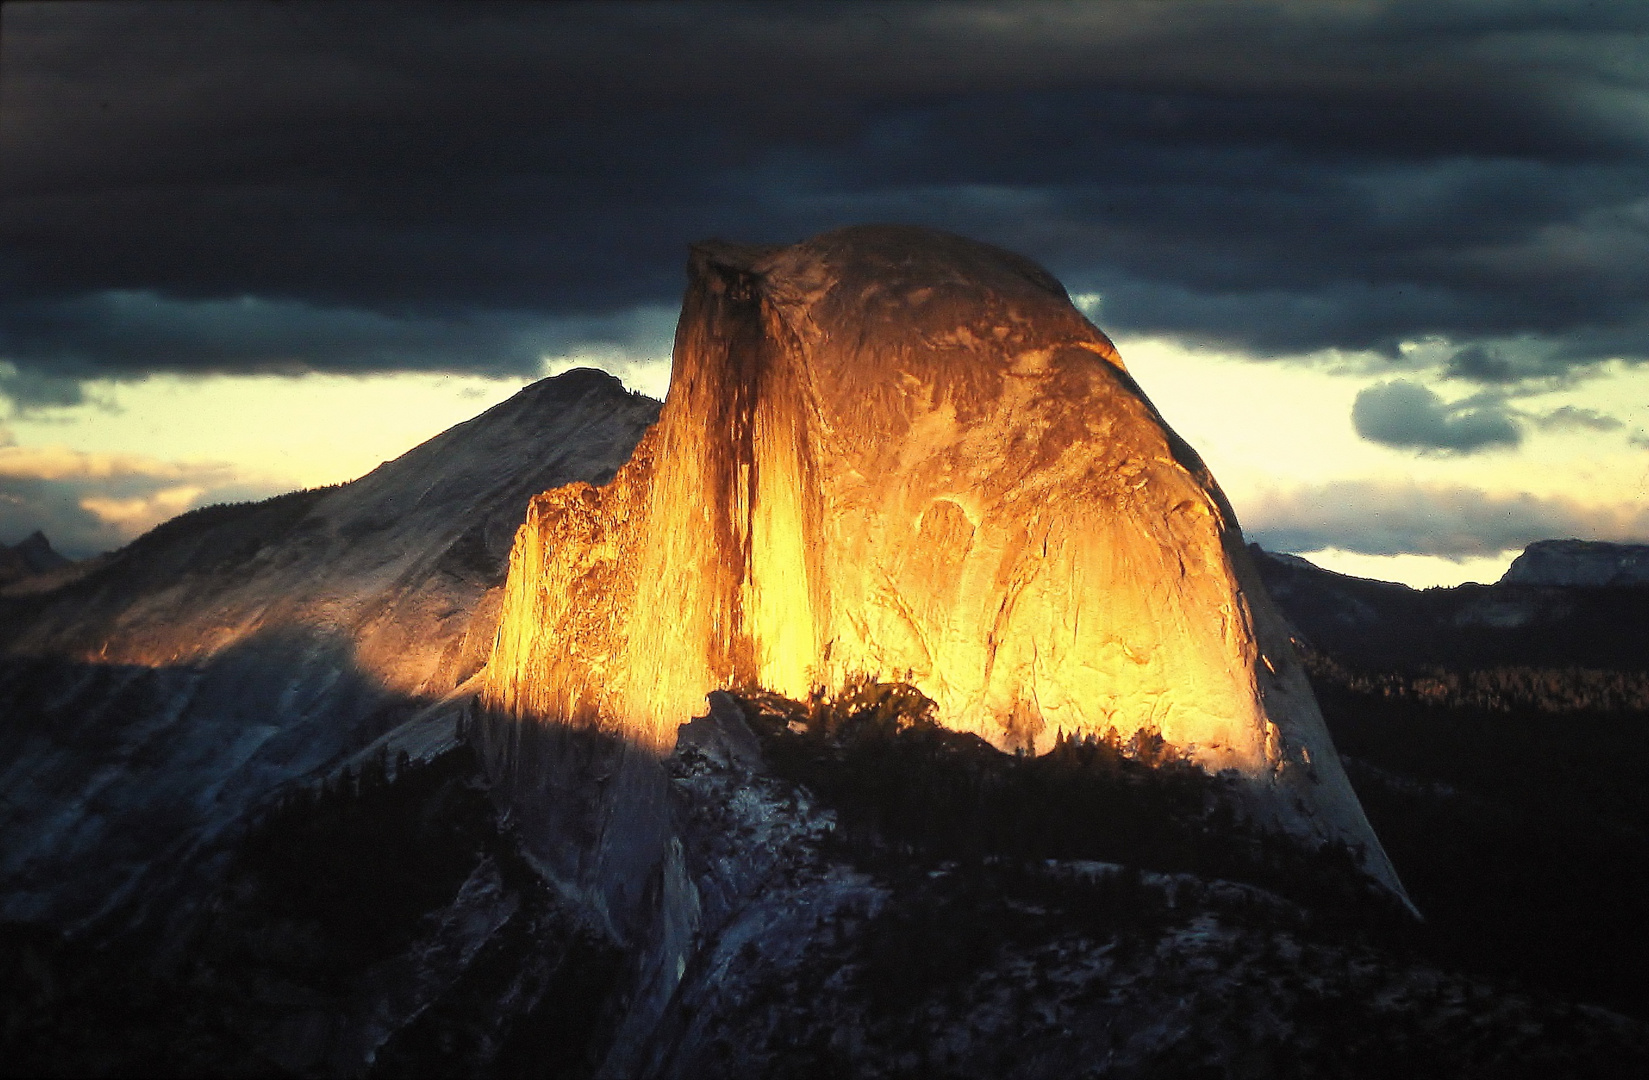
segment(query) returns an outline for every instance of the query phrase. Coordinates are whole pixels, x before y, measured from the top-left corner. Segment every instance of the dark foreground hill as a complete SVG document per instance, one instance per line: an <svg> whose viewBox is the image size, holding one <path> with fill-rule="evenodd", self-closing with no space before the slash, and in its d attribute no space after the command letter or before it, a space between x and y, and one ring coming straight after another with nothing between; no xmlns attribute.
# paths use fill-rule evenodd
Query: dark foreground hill
<svg viewBox="0 0 1649 1080"><path fill-rule="evenodd" d="M869 686L834 704L716 701L710 715L689 725L668 765L681 829L680 870L700 888L702 949L650 1031L627 1031L645 975L646 944L617 940L535 870L495 811L463 746L422 762L373 760L314 789L295 789L267 805L224 853L219 882L182 938L64 938L36 925L7 929L5 1069L24 1075L999 1076L1628 1076L1649 1059L1643 1024L1533 987L1452 969L1404 914L1359 891L1350 865L1277 850L1206 810L1207 777L1149 766L1105 743L1063 746L1041 759L1016 758L926 723L899 689ZM1014 834L934 825L935 798L962 823L984 810L1030 826L1065 821L1040 849ZM1143 824L1158 843L1130 848Z"/></svg>

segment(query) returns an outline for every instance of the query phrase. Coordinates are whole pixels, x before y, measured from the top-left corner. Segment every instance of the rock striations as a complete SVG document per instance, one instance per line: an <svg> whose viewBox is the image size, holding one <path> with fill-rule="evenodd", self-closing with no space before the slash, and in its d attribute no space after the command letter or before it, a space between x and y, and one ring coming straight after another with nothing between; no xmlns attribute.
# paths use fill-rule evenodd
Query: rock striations
<svg viewBox="0 0 1649 1080"><path fill-rule="evenodd" d="M660 419L610 485L574 484L536 496L514 543L495 650L481 676L479 740L496 775L554 799L524 748L550 728L585 733L629 747L623 759L664 755L710 689L759 687L798 699L857 675L910 682L937 703L940 722L1009 750L1046 751L1060 734L1155 733L1212 772L1230 770L1246 779L1259 815L1299 836L1360 846L1369 874L1402 891L1343 773L1285 627L1264 593L1228 504L1197 455L1170 430L1127 372L1112 343L1072 306L1059 282L1031 262L993 247L914 227L846 228L785 249L698 245L675 343L672 386Z"/></svg>

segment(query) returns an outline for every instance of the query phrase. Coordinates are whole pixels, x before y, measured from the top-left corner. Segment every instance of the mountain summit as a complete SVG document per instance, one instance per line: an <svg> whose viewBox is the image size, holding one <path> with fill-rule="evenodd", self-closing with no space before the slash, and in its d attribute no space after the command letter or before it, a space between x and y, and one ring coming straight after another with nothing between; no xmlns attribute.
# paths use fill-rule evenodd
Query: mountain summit
<svg viewBox="0 0 1649 1080"><path fill-rule="evenodd" d="M1649 585L1649 545L1616 543L1570 539L1555 539L1532 543L1515 559L1501 579L1504 584L1600 587Z"/></svg>
<svg viewBox="0 0 1649 1080"><path fill-rule="evenodd" d="M1232 771L1247 781L1260 817L1299 836L1361 848L1366 870L1397 893L1402 890L1346 779L1289 638L1252 565L1230 506L1196 453L1170 430L1126 370L1112 343L1074 308L1056 279L1021 256L951 235L907 226L862 226L777 249L706 243L693 248L669 395L659 420L609 486L574 484L535 497L514 545L496 645L482 678L483 734L499 776L537 773L520 755L519 726L572 726L663 755L710 690L759 688L797 699L865 677L909 683L936 703L938 722L1008 750L1046 752L1063 735L1157 737L1210 772Z"/></svg>
<svg viewBox="0 0 1649 1080"><path fill-rule="evenodd" d="M0 542L0 585L70 565L70 561L53 549L47 537L38 530L11 547Z"/></svg>

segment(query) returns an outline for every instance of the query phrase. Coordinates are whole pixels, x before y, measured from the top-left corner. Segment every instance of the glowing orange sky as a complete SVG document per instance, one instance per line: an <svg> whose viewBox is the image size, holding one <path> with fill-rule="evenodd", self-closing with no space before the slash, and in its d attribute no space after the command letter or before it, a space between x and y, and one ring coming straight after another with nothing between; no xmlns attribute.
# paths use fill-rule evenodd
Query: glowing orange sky
<svg viewBox="0 0 1649 1080"><path fill-rule="evenodd" d="M1127 364L1168 420L1207 459L1251 534L1332 494L1332 485L1358 481L1365 490L1475 490L1500 499L1532 498L1563 503L1601 539L1649 539L1649 453L1639 444L1649 426L1649 372L1623 366L1525 402L1530 411L1571 405L1620 418L1621 426L1608 431L1530 427L1521 446L1462 455L1424 455L1374 444L1356 435L1349 416L1354 397L1373 381L1342 358L1261 362L1237 352L1190 348L1161 340L1119 339ZM91 404L0 418L0 475L80 484L82 508L107 522L111 538L128 539L172 514L197 505L349 480L512 394L525 380L451 375L155 377L139 382L93 384ZM1450 558L1421 553L1382 555L1318 548L1304 553L1335 570L1424 586L1496 578L1515 553L1514 547ZM635 388L661 397L668 384L667 359L608 350L545 358L547 374L584 364L612 369Z"/></svg>

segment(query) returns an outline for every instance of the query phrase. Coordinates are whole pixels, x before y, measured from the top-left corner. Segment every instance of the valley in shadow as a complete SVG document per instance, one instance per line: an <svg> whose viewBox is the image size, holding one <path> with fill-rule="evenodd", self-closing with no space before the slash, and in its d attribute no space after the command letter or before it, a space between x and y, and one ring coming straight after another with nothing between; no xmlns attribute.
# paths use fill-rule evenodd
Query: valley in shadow
<svg viewBox="0 0 1649 1080"><path fill-rule="evenodd" d="M1642 977L1649 959L1649 709L1649 587L1545 586L1513 583L1421 590L1337 575L1298 560L1261 555L1258 561L1272 595L1297 628L1313 688L1363 806L1426 921L1428 946L1442 961L1649 1018L1649 998Z"/></svg>

